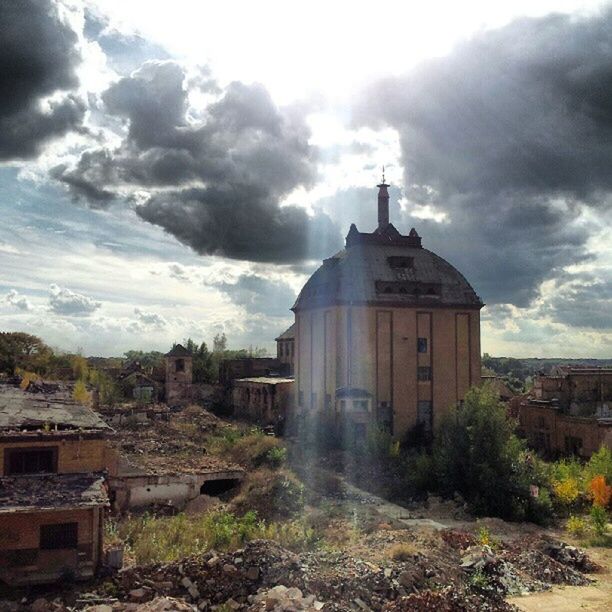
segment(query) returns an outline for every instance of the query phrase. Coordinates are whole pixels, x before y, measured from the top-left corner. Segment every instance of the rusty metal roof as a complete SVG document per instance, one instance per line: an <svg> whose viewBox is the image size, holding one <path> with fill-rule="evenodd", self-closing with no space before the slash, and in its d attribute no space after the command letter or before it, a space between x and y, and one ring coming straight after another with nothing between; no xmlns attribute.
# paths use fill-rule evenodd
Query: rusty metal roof
<svg viewBox="0 0 612 612"><path fill-rule="evenodd" d="M430 307L443 306L482 307L483 303L463 275L443 258L417 244L411 245L407 240L411 237L401 236L396 241L391 235L386 243L379 235L357 233L361 236L373 238L367 240L355 239L342 251L323 261L322 265L310 278L304 286L298 297L293 310L340 304L373 303L388 306L417 306ZM405 261L405 265L393 265L394 261Z"/></svg>

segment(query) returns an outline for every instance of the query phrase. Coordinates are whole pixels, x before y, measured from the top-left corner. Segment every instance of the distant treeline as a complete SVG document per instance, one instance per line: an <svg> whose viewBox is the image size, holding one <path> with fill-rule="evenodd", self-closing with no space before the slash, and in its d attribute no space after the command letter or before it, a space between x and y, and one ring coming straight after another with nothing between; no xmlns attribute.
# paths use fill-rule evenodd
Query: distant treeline
<svg viewBox="0 0 612 612"><path fill-rule="evenodd" d="M126 351L122 357L84 357L80 354L67 353L53 349L37 336L20 332L0 332L0 374L12 375L17 369L33 373L46 379L85 380L82 369L96 370L101 372L120 369L130 363L138 362L146 372L151 373L157 368L163 369L165 364L165 354L158 351L150 351L134 350ZM197 383L217 383L220 362L226 359L241 357L263 357L267 355L266 349L252 346L248 348L235 350L228 348L228 341L224 333L215 335L211 350L205 342L198 343L191 338L183 339L183 346L193 355L193 381Z"/></svg>

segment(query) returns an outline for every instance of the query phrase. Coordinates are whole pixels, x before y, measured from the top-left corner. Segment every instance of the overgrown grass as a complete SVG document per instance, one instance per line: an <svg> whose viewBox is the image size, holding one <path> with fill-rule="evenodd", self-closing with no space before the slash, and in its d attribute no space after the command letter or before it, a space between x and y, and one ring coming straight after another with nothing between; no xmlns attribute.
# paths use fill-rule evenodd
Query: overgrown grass
<svg viewBox="0 0 612 612"><path fill-rule="evenodd" d="M259 516L268 520L289 519L302 512L304 505L304 486L291 471L284 469L273 470L269 468L262 468L247 474L241 485L239 494L232 500L232 507L239 515L251 510L255 510Z"/></svg>
<svg viewBox="0 0 612 612"><path fill-rule="evenodd" d="M268 522L258 518L256 512L248 512L240 517L226 511L213 511L208 513L192 517L182 513L172 517L156 517L149 515L130 518L119 524L116 530L117 535L128 547L137 564L160 563L168 563L190 555L200 554L212 549L219 552L235 550L241 547L247 542L254 539L272 539L288 549L296 551L314 549L321 539L310 526L297 519L284 523Z"/></svg>
<svg viewBox="0 0 612 612"><path fill-rule="evenodd" d="M209 452L223 457L248 468L256 468L265 466L275 468L284 464L286 459L286 450L279 439L265 434L261 429L253 428L244 432L234 428L228 427L220 431L216 435L209 437L206 445Z"/></svg>

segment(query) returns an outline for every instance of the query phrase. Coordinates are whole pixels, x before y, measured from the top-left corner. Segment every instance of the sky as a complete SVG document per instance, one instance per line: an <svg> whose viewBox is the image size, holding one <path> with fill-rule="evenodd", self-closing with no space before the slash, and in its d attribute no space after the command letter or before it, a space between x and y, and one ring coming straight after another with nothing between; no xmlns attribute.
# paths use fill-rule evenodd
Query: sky
<svg viewBox="0 0 612 612"><path fill-rule="evenodd" d="M57 349L109 356L136 349L164 351L187 337L210 343L214 335L224 331L232 348L256 346L274 350L274 340L292 321L291 307L302 285L324 258L341 249L350 224L371 232L376 224L376 188L383 164L391 187L391 220L404 234L415 226L427 247L448 260L465 275L486 304L482 312L482 349L495 356L612 357L612 5L601 1L427 2L202 2L195 0L2 0L0 12L0 330L33 332Z"/></svg>

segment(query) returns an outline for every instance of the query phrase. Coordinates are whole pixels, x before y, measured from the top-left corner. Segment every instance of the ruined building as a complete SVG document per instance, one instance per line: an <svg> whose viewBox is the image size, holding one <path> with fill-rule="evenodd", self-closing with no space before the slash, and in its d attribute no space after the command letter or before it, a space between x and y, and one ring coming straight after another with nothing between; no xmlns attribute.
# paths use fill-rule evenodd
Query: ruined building
<svg viewBox="0 0 612 612"><path fill-rule="evenodd" d="M572 454L588 458L604 444L612 449L612 368L564 366L557 366L549 376L541 375L535 378L533 388L528 396L519 404L519 431L527 440L531 446L548 455Z"/></svg>
<svg viewBox="0 0 612 612"><path fill-rule="evenodd" d="M165 356L166 360L166 374L165 387L166 403L171 406L188 404L191 399L193 375L193 370L192 357L191 353L180 344L176 344Z"/></svg>
<svg viewBox="0 0 612 612"><path fill-rule="evenodd" d="M112 431L97 414L85 406L77 405L67 397L46 393L31 394L11 385L0 385L0 580L12 585L50 582L57 579L86 578L92 577L102 561L104 513L109 501L104 483L105 474L116 469L116 456L107 444L107 437Z"/></svg>
<svg viewBox="0 0 612 612"><path fill-rule="evenodd" d="M462 274L446 261L422 246L421 238L414 229L404 236L389 221L389 193L383 177L378 194L378 227L371 233L360 232L353 223L350 228L344 249L326 260L305 284L293 308L295 315L295 369L298 423L304 421L309 414L317 414L327 421L342 424L349 437L363 438L371 426L383 426L399 438L418 424L422 429L431 430L450 407L461 402L470 386L480 383L480 313L483 303Z"/></svg>
<svg viewBox="0 0 612 612"><path fill-rule="evenodd" d="M294 376L295 348L295 324L292 324L288 329L275 339L277 346L277 359L282 368L283 374L289 376Z"/></svg>

